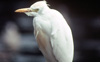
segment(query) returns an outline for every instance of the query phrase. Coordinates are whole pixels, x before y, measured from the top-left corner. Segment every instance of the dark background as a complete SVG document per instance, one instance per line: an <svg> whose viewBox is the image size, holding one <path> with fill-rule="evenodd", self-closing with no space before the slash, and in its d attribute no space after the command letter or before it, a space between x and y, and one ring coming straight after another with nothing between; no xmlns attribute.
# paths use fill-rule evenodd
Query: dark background
<svg viewBox="0 0 100 62"><path fill-rule="evenodd" d="M36 44L35 39L33 33L32 19L34 18L30 17L29 17L24 14L17 13L13 12L17 9L21 8L28 7L32 4L38 0L0 0L0 62L44 62L44 59L42 55L37 46L37 42ZM86 1L81 1L59 0L47 0L48 4L50 4L50 8L53 8L61 12L64 16L70 26L72 30L74 40L75 52L74 57L74 61L72 62L100 62L100 5L99 1L93 0L88 2L88 0ZM5 41L5 37L4 39L3 36L6 31L6 27L8 26L8 29L15 27L13 26L16 25L18 29L18 31L20 35L21 41L19 43L21 44L19 48L14 50L9 47L8 49L9 43L8 45ZM13 36L12 36L12 38L17 38Z"/></svg>

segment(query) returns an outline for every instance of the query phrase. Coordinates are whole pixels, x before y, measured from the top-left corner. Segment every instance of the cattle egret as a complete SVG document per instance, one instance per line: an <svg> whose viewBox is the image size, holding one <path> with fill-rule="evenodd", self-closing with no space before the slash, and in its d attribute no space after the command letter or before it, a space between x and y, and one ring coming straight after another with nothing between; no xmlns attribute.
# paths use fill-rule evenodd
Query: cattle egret
<svg viewBox="0 0 100 62"><path fill-rule="evenodd" d="M34 34L38 44L39 48L43 54L46 59L46 62L72 62L73 60L73 54L74 50L73 41L71 30L69 26L64 18L61 13L56 10L52 9L49 8L47 3L45 2L47 1L39 1L35 3L29 8L24 8L16 10L15 12L19 12L24 13L29 16L34 16L33 22L34 30Z"/></svg>

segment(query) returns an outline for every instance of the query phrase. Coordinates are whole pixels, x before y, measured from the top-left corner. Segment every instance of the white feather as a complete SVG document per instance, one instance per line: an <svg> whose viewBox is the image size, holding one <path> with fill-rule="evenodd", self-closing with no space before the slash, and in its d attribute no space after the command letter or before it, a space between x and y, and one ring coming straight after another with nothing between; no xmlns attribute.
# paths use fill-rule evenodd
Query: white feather
<svg viewBox="0 0 100 62"><path fill-rule="evenodd" d="M73 60L73 54L74 50L73 41L71 30L63 16L57 11L49 8L46 4L47 3L43 3L43 1L39 1L41 2L34 3L37 4L39 3L40 7L40 9L38 5L39 12L38 10L37 14L35 13L35 16L33 21L34 29L35 30L37 30L45 32L44 35L48 36L44 39L48 38L46 39L49 41L46 41L46 44L51 46L46 46L46 48L45 46L46 50L43 50L43 48L40 48L40 49L45 57L47 61L48 62L72 62ZM33 8L35 7L36 9L36 5L33 4L32 7ZM34 14L33 12L31 15L30 13L31 16L32 14L34 15ZM43 40L42 42L44 42ZM44 5L41 5L42 4ZM28 15L29 16L29 13ZM37 38L37 35L36 36ZM46 52L48 53L45 53Z"/></svg>

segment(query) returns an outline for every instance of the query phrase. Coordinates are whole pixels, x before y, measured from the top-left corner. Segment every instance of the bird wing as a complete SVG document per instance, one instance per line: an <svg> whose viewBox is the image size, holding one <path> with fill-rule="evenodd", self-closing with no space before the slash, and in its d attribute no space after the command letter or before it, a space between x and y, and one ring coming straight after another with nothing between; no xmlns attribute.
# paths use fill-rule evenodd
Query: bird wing
<svg viewBox="0 0 100 62"><path fill-rule="evenodd" d="M59 62L67 62L65 61L71 62L73 58L73 47L72 40L67 39L71 37L69 36L70 37L65 36L65 33L60 31L61 30L58 31L55 33L51 35L51 43L53 51L53 53L56 58ZM68 33L68 35L69 35L69 34ZM71 42L71 43L70 44L70 42Z"/></svg>
<svg viewBox="0 0 100 62"><path fill-rule="evenodd" d="M73 41L71 32L70 28L63 17L59 12L55 11L54 12L54 16L51 17L55 17L56 15L56 18L54 18L51 24L52 24L51 27L52 27L51 36L50 38L53 51L53 53L56 58L59 62L72 62L73 56Z"/></svg>

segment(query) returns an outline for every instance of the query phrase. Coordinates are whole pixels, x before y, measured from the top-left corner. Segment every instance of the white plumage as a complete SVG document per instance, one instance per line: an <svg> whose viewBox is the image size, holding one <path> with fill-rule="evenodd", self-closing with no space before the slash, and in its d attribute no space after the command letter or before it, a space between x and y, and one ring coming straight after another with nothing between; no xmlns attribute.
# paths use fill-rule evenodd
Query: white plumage
<svg viewBox="0 0 100 62"><path fill-rule="evenodd" d="M39 48L43 54L46 59L47 62L72 62L73 60L73 54L74 50L73 41L71 30L63 16L62 17L61 13L56 10L52 9L51 9L47 6L46 1L39 1L35 3L29 8L19 9L15 11L18 12L24 12L29 16L34 16L33 23L34 28L34 32L37 42L39 46Z"/></svg>

